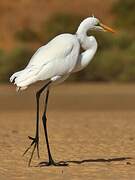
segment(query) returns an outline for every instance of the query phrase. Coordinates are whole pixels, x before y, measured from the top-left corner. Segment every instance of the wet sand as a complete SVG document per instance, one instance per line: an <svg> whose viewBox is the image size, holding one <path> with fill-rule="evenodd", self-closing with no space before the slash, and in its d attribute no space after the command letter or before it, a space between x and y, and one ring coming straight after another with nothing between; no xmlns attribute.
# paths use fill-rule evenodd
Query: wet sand
<svg viewBox="0 0 135 180"><path fill-rule="evenodd" d="M34 96L35 92L40 86L34 86L23 92L16 94L14 86L4 85L0 85L0 180L13 180L28 179L35 180L39 179L56 180L65 179L70 180L87 180L91 179L100 180L112 180L135 179L135 85L99 84L101 85L91 84L64 84L53 88L50 94L48 114L48 127L50 144L53 156L56 161L71 161L68 167L36 167L41 161L47 161L47 153L44 139L44 135L42 125L42 120L40 123L40 159L38 159L35 153L32 163L32 167L27 167L30 154L29 152L25 157L22 157L23 152L28 146L30 142L27 136L33 136L35 129L35 100ZM43 96L42 98L41 104L43 105ZM42 108L41 109L41 116L42 114Z"/></svg>

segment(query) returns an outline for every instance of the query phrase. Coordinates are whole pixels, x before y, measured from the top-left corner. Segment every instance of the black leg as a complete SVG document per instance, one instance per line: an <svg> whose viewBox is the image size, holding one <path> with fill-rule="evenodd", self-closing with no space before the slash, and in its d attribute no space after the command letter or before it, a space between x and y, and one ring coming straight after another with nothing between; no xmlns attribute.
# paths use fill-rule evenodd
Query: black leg
<svg viewBox="0 0 135 180"><path fill-rule="evenodd" d="M28 166L30 166L32 158L33 158L33 155L36 148L37 148L37 154L39 158L39 103L40 97L43 91L50 85L51 81L50 81L42 87L36 94L37 111L36 118L37 119L36 122L36 129L35 138L34 138L30 136L27 137L31 140L32 140L32 143L30 145L25 151L23 155L24 155L30 150L33 145L34 145L31 155L30 159L29 160Z"/></svg>
<svg viewBox="0 0 135 180"><path fill-rule="evenodd" d="M45 101L45 105L44 112L42 118L44 128L45 136L46 143L47 147L48 156L49 160L49 164L53 164L54 163L51 153L48 139L47 126L47 119L46 114L48 102L49 93L49 89L48 87Z"/></svg>
<svg viewBox="0 0 135 180"><path fill-rule="evenodd" d="M47 119L46 115L48 102L49 92L49 87L48 87L45 100L45 105L43 114L42 118L44 130L46 143L47 146L48 158L49 161L47 162L41 162L39 165L40 167L53 165L56 166L65 166L69 165L67 163L63 161L57 162L54 161L51 154L49 143L47 129Z"/></svg>

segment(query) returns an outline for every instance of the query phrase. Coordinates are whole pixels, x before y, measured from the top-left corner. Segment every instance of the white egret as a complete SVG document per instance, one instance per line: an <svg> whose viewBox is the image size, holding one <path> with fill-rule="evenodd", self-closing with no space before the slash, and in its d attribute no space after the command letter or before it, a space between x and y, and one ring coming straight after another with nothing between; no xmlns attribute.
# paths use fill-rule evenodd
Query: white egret
<svg viewBox="0 0 135 180"><path fill-rule="evenodd" d="M25 154L33 145L33 149L29 161L29 167L33 156L34 152L37 147L38 158L39 156L39 101L41 93L46 89L47 89L46 95L44 112L42 118L44 128L46 144L47 144L48 157L49 161L45 165L65 166L67 164L63 162L55 162L52 157L51 153L48 139L46 121L47 123L46 113L49 94L49 88L54 84L60 83L66 79L69 75L73 73L81 70L88 65L88 64L92 59L97 49L97 43L95 37L91 36L87 36L87 30L109 31L114 33L114 30L101 23L97 18L93 17L88 17L82 21L78 28L77 32L74 34L62 34L57 36L47 44L39 48L34 55L33 55L25 69L15 73L11 76L10 81L13 82L17 86L17 90L22 90L26 89L29 85L38 81L46 81L46 83L36 94L37 108L36 133L34 138L29 136L29 139L33 141L23 154ZM85 52L80 53L80 46Z"/></svg>

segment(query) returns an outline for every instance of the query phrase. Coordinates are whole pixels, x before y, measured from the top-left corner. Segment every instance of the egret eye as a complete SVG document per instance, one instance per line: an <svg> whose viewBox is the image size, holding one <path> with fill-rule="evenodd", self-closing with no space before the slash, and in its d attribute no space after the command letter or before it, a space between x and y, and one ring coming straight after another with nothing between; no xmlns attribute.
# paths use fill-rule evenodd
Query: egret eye
<svg viewBox="0 0 135 180"><path fill-rule="evenodd" d="M96 25L96 26L100 26L100 25L99 21Z"/></svg>

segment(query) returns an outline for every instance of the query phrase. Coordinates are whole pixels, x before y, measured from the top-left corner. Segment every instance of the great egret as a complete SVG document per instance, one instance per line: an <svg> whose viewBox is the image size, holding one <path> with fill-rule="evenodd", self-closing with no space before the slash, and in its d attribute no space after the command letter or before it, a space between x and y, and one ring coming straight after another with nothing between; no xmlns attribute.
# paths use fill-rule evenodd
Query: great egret
<svg viewBox="0 0 135 180"><path fill-rule="evenodd" d="M29 85L38 81L46 81L46 83L36 94L37 108L36 133L34 138L29 136L29 139L33 141L23 154L26 154L29 149L33 146L33 148L29 162L29 166L30 166L33 155L36 148L37 148L37 153L39 158L39 101L41 93L46 89L47 89L45 101L45 106L42 118L44 128L46 144L47 144L48 157L49 161L44 165L64 166L68 164L61 162L55 162L52 157L49 145L46 122L47 122L46 113L49 94L49 88L54 84L60 83L67 79L69 75L73 73L81 70L86 67L93 57L97 49L97 43L95 37L91 36L87 36L87 30L109 31L113 33L115 32L114 30L101 23L97 18L93 17L88 17L82 21L78 28L77 32L74 34L62 34L57 36L53 39L47 44L39 48L34 55L33 55L25 69L15 73L11 76L10 81L14 83L17 87L17 90L22 90L26 89ZM80 54L80 46L85 51Z"/></svg>

